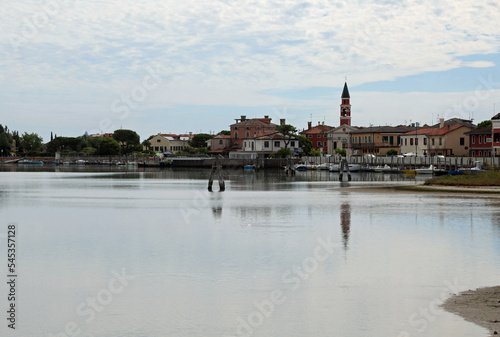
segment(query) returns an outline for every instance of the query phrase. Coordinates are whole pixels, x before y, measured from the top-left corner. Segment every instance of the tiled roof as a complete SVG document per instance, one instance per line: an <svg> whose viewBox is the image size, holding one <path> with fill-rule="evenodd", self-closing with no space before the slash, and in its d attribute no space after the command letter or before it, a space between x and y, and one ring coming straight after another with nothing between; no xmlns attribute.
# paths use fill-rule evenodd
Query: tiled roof
<svg viewBox="0 0 500 337"><path fill-rule="evenodd" d="M256 137L252 137L244 138L245 139L265 140L282 140L286 138L280 133L276 131L277 132L273 132L269 133ZM292 140L296 138L292 136Z"/></svg>
<svg viewBox="0 0 500 337"><path fill-rule="evenodd" d="M300 132L300 134L317 134L326 133L330 130L334 128L333 127L326 125L318 125L311 128L312 129L305 130Z"/></svg>
<svg viewBox="0 0 500 337"><path fill-rule="evenodd" d="M500 113L498 114L497 114L490 119L492 120L496 120L500 119Z"/></svg>
<svg viewBox="0 0 500 337"><path fill-rule="evenodd" d="M415 134L419 135L436 136L443 135L450 132L458 129L462 127L464 127L464 125L460 125L456 124L457 125L445 125L445 126L441 128L437 127L430 127L418 129L414 131L410 131L406 133L402 134L405 135L415 135Z"/></svg>
<svg viewBox="0 0 500 337"><path fill-rule="evenodd" d="M253 118L251 119L247 119L230 125L231 127L234 126L242 127L251 126L278 126L275 124L270 122L271 118Z"/></svg>
<svg viewBox="0 0 500 337"><path fill-rule="evenodd" d="M470 135L491 135L492 131L491 125L490 127L484 127L479 129L475 129L471 131L465 133L463 134Z"/></svg>
<svg viewBox="0 0 500 337"><path fill-rule="evenodd" d="M351 131L351 134L370 133L405 133L415 129L414 127L404 126L371 126L373 127L368 127L360 128L359 130L355 131Z"/></svg>

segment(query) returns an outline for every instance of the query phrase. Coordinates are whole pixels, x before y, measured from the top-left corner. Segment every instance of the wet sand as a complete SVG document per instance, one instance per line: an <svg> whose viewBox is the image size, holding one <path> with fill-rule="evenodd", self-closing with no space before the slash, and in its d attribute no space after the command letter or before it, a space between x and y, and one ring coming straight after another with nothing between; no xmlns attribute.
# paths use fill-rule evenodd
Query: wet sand
<svg viewBox="0 0 500 337"><path fill-rule="evenodd" d="M481 288L475 290L471 290L463 292L450 298L443 303L442 307L446 310L452 313L458 314L466 320L486 328L490 330L491 336L500 336L500 286L495 287Z"/></svg>

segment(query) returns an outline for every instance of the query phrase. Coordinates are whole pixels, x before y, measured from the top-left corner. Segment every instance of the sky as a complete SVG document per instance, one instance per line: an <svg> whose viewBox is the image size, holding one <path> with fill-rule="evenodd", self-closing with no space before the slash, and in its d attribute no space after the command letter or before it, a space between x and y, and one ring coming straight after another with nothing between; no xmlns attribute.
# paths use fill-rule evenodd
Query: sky
<svg viewBox="0 0 500 337"><path fill-rule="evenodd" d="M121 128L135 130L144 139L159 133L215 133L228 128L241 114L251 119L269 115L277 124L282 118L299 129L307 128L307 121L339 126L340 98L344 82L348 82L352 107L352 124L357 126L437 123L438 118L473 118L475 123L488 119L500 110L500 39L498 27L500 20L500 4L493 0L387 0L301 0L165 0L121 1L91 0L18 0L2 5L0 25L0 123L20 132L35 132L49 142L51 133L69 137L108 132Z"/></svg>

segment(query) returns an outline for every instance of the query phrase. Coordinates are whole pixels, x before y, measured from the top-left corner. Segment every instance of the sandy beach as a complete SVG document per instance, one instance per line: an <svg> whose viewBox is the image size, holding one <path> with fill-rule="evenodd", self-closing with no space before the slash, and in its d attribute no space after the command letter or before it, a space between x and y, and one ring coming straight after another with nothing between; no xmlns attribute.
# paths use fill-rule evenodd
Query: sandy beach
<svg viewBox="0 0 500 337"><path fill-rule="evenodd" d="M492 336L496 336L500 334L500 286L495 287L479 288L480 289L466 291L452 297L445 301L442 306L446 310L452 313L458 314L466 320L477 324L490 330Z"/></svg>

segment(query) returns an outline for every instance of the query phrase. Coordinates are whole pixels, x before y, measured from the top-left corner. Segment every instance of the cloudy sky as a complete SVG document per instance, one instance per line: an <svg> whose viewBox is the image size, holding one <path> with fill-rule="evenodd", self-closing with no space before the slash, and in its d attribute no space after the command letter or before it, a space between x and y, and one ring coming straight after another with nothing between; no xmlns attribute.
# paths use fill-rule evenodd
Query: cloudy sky
<svg viewBox="0 0 500 337"><path fill-rule="evenodd" d="M85 133L110 132L121 127L135 130L144 138L160 132L217 132L226 128L242 114L249 118L270 115L276 123L281 117L302 130L310 120L338 127L340 96L346 78L350 89L353 125L398 125L417 121L429 124L441 117L474 118L475 123L490 118L500 110L499 32L500 6L495 0L388 0L302 0L166 0L120 1L90 0L16 0L2 6L0 25L0 123L20 132L36 132L47 141L51 131L60 136L77 136Z"/></svg>

